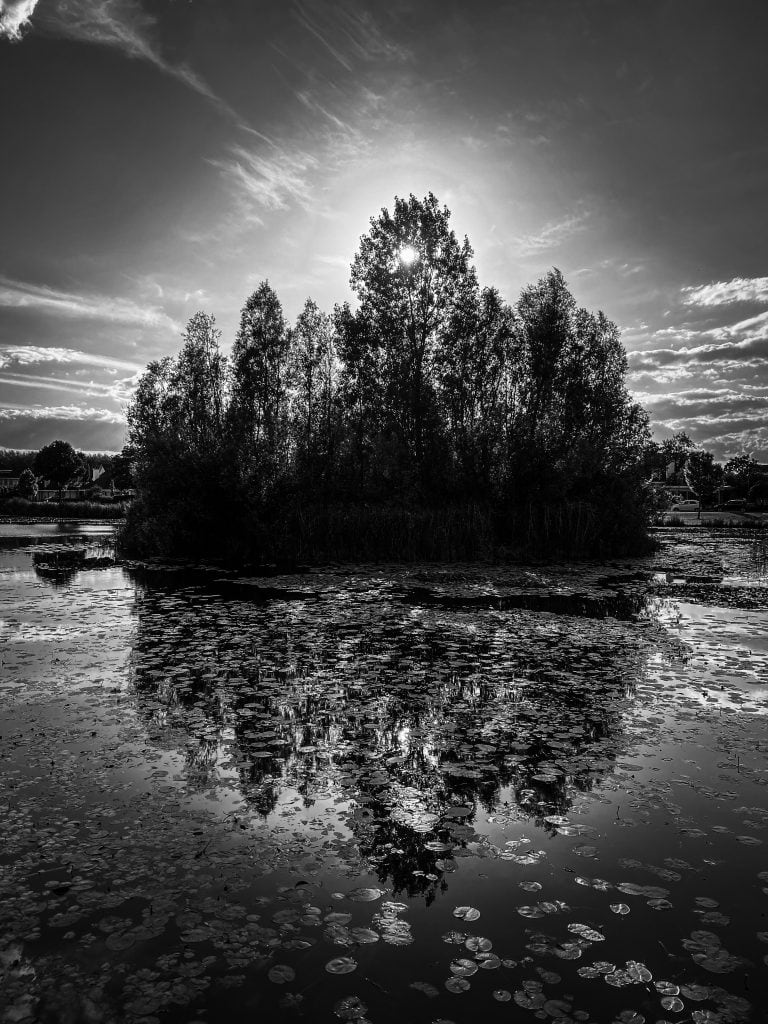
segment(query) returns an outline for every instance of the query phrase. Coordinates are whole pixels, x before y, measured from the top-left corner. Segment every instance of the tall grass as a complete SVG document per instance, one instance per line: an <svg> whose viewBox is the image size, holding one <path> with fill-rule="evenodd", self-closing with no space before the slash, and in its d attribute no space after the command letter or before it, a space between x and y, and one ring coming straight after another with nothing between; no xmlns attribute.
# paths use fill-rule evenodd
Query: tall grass
<svg viewBox="0 0 768 1024"><path fill-rule="evenodd" d="M530 504L503 512L475 503L412 506L384 503L297 504L280 516L269 516L267 520L230 510L230 515L197 519L196 507L168 509L150 518L133 508L118 542L123 553L138 557L175 556L237 564L321 564L327 562L384 562L510 560L598 557L649 550L650 544L642 517L638 517L631 533L625 521L606 520L594 503L566 500L544 504Z"/></svg>
<svg viewBox="0 0 768 1024"><path fill-rule="evenodd" d="M108 503L87 501L37 502L17 497L12 497L0 503L0 516L21 516L29 518L74 519L121 519L125 517L128 503Z"/></svg>

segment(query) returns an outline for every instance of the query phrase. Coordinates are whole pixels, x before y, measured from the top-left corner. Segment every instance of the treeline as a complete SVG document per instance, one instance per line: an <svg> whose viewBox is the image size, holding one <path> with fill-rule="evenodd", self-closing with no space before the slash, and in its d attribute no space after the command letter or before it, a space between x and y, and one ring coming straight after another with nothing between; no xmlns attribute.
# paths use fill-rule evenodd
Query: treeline
<svg viewBox="0 0 768 1024"><path fill-rule="evenodd" d="M723 463L716 462L713 453L698 445L682 430L659 442L649 441L645 448L644 464L651 483L673 486L687 485L704 507L710 507L722 500L737 500L760 508L768 504L768 472L763 464L758 463L751 452L743 451ZM657 506L662 510L675 499L657 490Z"/></svg>
<svg viewBox="0 0 768 1024"><path fill-rule="evenodd" d="M636 548L646 541L641 456L648 437L647 415L631 401L625 385L626 359L617 328L602 314L579 308L557 269L524 290L513 307L493 288L479 286L468 240L459 241L449 225L450 212L432 196L399 200L373 220L352 263L351 282L358 304L337 305L330 316L308 299L295 324L288 326L276 292L264 281L245 302L230 358L224 358L214 318L200 311L189 321L179 355L149 364L128 411L128 439L137 494L122 542L132 554L213 556L251 561L385 558L471 558L505 549L568 554L605 553Z"/></svg>

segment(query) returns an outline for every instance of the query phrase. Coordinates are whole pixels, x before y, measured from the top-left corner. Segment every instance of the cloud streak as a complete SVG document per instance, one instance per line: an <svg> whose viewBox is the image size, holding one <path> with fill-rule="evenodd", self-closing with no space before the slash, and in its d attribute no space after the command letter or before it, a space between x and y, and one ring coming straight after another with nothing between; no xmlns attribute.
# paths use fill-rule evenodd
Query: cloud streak
<svg viewBox="0 0 768 1024"><path fill-rule="evenodd" d="M58 391L89 398L106 398L118 402L128 402L134 392L138 379L138 374L106 384L89 381L84 381L27 374L8 373L0 376L0 385L33 389Z"/></svg>
<svg viewBox="0 0 768 1024"><path fill-rule="evenodd" d="M125 424L125 416L121 413L102 408L86 408L74 405L48 406L19 406L8 403L0 403L0 421L31 420L90 421L102 423Z"/></svg>
<svg viewBox="0 0 768 1024"><path fill-rule="evenodd" d="M42 28L54 35L79 42L115 48L128 58L142 60L152 65L164 74L174 78L212 103L230 119L239 124L240 119L236 112L212 90L210 86L186 64L172 62L166 59L154 38L157 21L145 11L138 0L57 0L49 6L40 5L38 0L0 0L0 34L18 40L35 15Z"/></svg>
<svg viewBox="0 0 768 1024"><path fill-rule="evenodd" d="M768 276L758 278L734 278L728 281L713 282L702 286L683 288L684 301L689 305L712 307L732 304L738 302L751 302L768 303Z"/></svg>
<svg viewBox="0 0 768 1024"><path fill-rule="evenodd" d="M89 295L63 291L49 287L22 282L0 276L0 308L28 310L82 319L96 319L114 323L179 332L181 326L162 311L152 307L144 307L126 299L100 295Z"/></svg>
<svg viewBox="0 0 768 1024"><path fill-rule="evenodd" d="M297 1L292 10L294 18L306 31L310 33L345 70L352 73L356 63L376 61L403 62L409 59L411 51L389 37L370 11L365 10L360 2L315 0L310 11L307 6Z"/></svg>
<svg viewBox="0 0 768 1024"><path fill-rule="evenodd" d="M237 144L231 148L229 156L221 160L210 160L211 165L219 169L245 203L246 208L254 206L269 211L286 209L294 203L307 210L311 209L313 192L311 182L311 174L320 166L317 158L310 153L299 148L288 149L260 136L269 148L264 152ZM249 219L258 220L258 216L249 215Z"/></svg>
<svg viewBox="0 0 768 1024"><path fill-rule="evenodd" d="M546 224L538 233L525 235L517 237L518 252L523 256L532 256L558 247L564 242L584 229L588 215L582 212L577 212L557 221L552 221Z"/></svg>
<svg viewBox="0 0 768 1024"><path fill-rule="evenodd" d="M143 364L99 354L93 354L62 347L28 346L5 345L0 347L0 369L38 365L46 363L75 364L106 369L112 371L125 371L137 373L144 369Z"/></svg>

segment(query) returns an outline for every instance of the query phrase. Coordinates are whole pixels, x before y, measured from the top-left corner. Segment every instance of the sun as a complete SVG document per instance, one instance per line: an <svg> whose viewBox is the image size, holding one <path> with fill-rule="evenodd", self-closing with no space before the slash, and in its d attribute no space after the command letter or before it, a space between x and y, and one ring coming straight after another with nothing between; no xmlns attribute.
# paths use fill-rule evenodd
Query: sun
<svg viewBox="0 0 768 1024"><path fill-rule="evenodd" d="M400 249L399 257L402 264L406 266L410 266L419 259L419 255L416 249L413 246L407 245Z"/></svg>

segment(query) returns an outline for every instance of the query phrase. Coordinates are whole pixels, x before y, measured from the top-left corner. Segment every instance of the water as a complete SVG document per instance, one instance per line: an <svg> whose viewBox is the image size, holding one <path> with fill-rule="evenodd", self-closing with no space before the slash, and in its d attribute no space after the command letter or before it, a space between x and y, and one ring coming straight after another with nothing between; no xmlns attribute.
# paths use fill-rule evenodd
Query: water
<svg viewBox="0 0 768 1024"><path fill-rule="evenodd" d="M217 570L148 572L107 564L104 535L59 539L21 534L3 543L0 526L0 796L5 844L0 851L0 1001L6 1020L168 1022L264 1020L411 1022L544 1019L558 1022L763 1021L768 993L768 874L764 843L768 829L768 601L745 534L662 531L663 549L651 558L599 565L358 567L241 581Z"/></svg>

